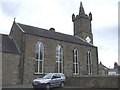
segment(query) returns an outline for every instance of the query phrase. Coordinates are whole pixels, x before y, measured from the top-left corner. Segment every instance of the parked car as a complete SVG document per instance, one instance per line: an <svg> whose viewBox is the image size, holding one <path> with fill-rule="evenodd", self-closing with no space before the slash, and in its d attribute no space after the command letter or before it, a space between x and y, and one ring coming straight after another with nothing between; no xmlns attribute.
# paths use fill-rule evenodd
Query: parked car
<svg viewBox="0 0 120 90"><path fill-rule="evenodd" d="M43 76L44 77L40 77L38 78L33 80L32 84L33 88L44 88L49 89L55 87L64 87L65 77L66 76L62 73L49 73Z"/></svg>

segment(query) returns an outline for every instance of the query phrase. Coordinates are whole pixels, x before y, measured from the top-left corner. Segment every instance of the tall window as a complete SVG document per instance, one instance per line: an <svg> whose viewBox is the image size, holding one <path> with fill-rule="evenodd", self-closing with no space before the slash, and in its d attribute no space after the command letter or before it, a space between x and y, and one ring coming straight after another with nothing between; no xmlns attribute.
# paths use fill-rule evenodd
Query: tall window
<svg viewBox="0 0 120 90"><path fill-rule="evenodd" d="M44 54L44 46L42 42L38 42L36 45L35 56L35 73L40 74L44 73L43 72L43 68Z"/></svg>
<svg viewBox="0 0 120 90"><path fill-rule="evenodd" d="M87 67L88 75L91 75L92 73L92 60L91 51L88 51L87 54Z"/></svg>
<svg viewBox="0 0 120 90"><path fill-rule="evenodd" d="M63 71L63 49L61 45L57 45L56 50L56 72L58 73L62 73Z"/></svg>
<svg viewBox="0 0 120 90"><path fill-rule="evenodd" d="M73 74L79 74L79 70L78 57L78 51L79 50L75 49L73 51Z"/></svg>

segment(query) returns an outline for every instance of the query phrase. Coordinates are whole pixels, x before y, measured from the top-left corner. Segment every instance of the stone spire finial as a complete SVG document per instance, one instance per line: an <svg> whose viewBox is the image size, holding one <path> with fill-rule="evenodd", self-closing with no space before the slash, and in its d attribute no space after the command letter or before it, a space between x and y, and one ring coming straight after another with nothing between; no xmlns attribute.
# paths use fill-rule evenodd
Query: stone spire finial
<svg viewBox="0 0 120 90"><path fill-rule="evenodd" d="M92 20L92 15L90 11L89 16L91 22Z"/></svg>
<svg viewBox="0 0 120 90"><path fill-rule="evenodd" d="M16 19L14 16L14 23Z"/></svg>
<svg viewBox="0 0 120 90"><path fill-rule="evenodd" d="M84 14L85 14L82 2L80 2L79 14L83 13Z"/></svg>

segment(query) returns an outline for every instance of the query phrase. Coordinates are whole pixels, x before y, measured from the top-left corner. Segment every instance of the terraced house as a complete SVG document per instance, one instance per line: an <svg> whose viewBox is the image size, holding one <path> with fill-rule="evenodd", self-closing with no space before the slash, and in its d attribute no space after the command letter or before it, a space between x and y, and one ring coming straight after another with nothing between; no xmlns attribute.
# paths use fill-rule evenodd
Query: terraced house
<svg viewBox="0 0 120 90"><path fill-rule="evenodd" d="M54 28L51 28L48 30L32 26L19 23L18 23L14 21L9 35L7 35L1 34L2 39L2 43L0 43L2 45L2 49L0 50L2 53L2 73L3 85L13 84L20 83L29 83L36 77L43 74L51 72L61 72L65 74L67 76L94 75L98 74L98 54L97 47L93 45L93 36L91 27L92 15L90 12L89 15L85 14L84 9L82 3L80 3L79 14L77 15L72 14L72 19L74 27L74 35L69 35L57 32L56 32Z"/></svg>

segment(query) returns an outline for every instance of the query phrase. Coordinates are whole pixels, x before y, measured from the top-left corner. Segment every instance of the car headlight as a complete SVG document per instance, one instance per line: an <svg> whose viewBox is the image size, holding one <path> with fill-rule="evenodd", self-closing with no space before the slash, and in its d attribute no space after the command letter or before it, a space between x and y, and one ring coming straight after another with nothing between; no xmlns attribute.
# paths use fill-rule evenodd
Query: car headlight
<svg viewBox="0 0 120 90"><path fill-rule="evenodd" d="M37 85L41 83L39 81L35 81L34 80L33 85Z"/></svg>

